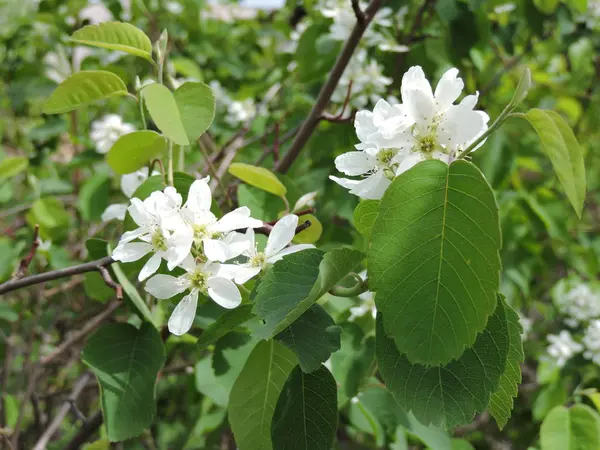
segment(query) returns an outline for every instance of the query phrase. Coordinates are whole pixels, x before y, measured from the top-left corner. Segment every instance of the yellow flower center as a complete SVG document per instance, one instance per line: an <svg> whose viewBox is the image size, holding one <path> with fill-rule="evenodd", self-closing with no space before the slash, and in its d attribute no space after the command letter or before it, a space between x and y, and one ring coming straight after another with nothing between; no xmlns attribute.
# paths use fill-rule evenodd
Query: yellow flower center
<svg viewBox="0 0 600 450"><path fill-rule="evenodd" d="M162 251L166 251L168 248L167 244L166 239L163 235L160 230L156 229L152 235L151 239L151 243L153 247L157 250Z"/></svg>

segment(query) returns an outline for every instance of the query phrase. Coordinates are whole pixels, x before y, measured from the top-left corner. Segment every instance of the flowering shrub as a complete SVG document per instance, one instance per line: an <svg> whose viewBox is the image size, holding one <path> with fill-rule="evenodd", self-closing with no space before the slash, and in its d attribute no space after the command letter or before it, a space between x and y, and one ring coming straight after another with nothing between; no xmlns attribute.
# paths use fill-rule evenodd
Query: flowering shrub
<svg viewBox="0 0 600 450"><path fill-rule="evenodd" d="M0 440L11 448L78 448L90 440L90 447L207 448L254 450L329 450L333 448L541 448L600 449L600 395L596 390L600 360L600 299L594 279L599 262L594 176L598 126L594 23L580 16L595 6L578 2L476 5L459 2L326 1L304 6L287 5L271 15L242 5L165 2L92 4L82 10L78 2L42 2L8 10L23 29L5 22L3 51L3 136L9 156L0 162L0 216L12 218L0 243L0 326L3 356ZM47 20L54 8L59 21Z"/></svg>

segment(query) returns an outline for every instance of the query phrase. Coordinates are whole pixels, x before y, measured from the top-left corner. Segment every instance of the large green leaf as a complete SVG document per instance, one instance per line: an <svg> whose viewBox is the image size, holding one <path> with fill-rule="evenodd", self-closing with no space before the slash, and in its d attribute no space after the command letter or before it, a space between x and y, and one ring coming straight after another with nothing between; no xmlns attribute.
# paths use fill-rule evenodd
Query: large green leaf
<svg viewBox="0 0 600 450"><path fill-rule="evenodd" d="M90 337L82 353L82 359L94 372L100 385L102 409L108 437L112 441L120 441L134 437L140 434L151 425L156 411L155 386L157 376L165 361L164 347L158 331L150 324L144 323L139 330L129 324L121 323L105 325Z"/></svg>
<svg viewBox="0 0 600 450"><path fill-rule="evenodd" d="M83 218L86 220L98 220L101 216L102 213L108 205L110 186L110 177L105 173L97 173L86 181L81 188L78 199L78 206Z"/></svg>
<svg viewBox="0 0 600 450"><path fill-rule="evenodd" d="M203 349L210 345L215 343L219 339L254 317L252 313L253 304L243 304L236 308L226 311L216 319L217 320L204 330L197 341L197 346L201 349Z"/></svg>
<svg viewBox="0 0 600 450"><path fill-rule="evenodd" d="M134 172L140 169L149 161L162 154L167 148L166 142L163 136L153 131L146 130L132 132L122 136L114 143L106 157L109 166L118 174L126 174Z"/></svg>
<svg viewBox="0 0 600 450"><path fill-rule="evenodd" d="M271 426L276 406L289 374L297 363L294 354L284 346L273 340L259 342L252 352L231 390L229 408L229 421L237 444L240 450L279 450L279 447L273 447L271 439Z"/></svg>
<svg viewBox="0 0 600 450"><path fill-rule="evenodd" d="M320 305L314 304L295 321L288 327L278 334L275 338L286 346L295 353L298 358L300 367L303 371L308 373L319 369L322 363L328 360L332 353L340 349L340 327L336 326L334 321Z"/></svg>
<svg viewBox="0 0 600 450"><path fill-rule="evenodd" d="M228 171L230 174L238 178L248 184L254 186L278 196L283 197L287 194L287 189L274 173L265 168L243 163L234 163L229 166Z"/></svg>
<svg viewBox="0 0 600 450"><path fill-rule="evenodd" d="M274 448L278 450L331 450L337 427L337 409L336 384L332 374L322 365L316 372L306 374L298 366L293 370L285 384L275 410L271 435Z"/></svg>
<svg viewBox="0 0 600 450"><path fill-rule="evenodd" d="M404 411L412 411L418 422L450 428L459 425L469 423L475 413L483 411L488 405L490 395L496 391L505 368L509 348L508 327L504 302L498 302L495 313L490 317L486 328L477 338L472 348L468 349L457 359L444 366L428 366L411 363L406 356L399 353L393 341L385 335L380 314L377 321L376 354L379 370L386 384Z"/></svg>
<svg viewBox="0 0 600 450"><path fill-rule="evenodd" d="M94 70L92 71L83 71L76 73L63 81L54 91L44 105L43 110L44 114L58 114L71 111L83 106L97 101L115 96L123 96L128 94L126 86L119 76L111 72Z"/></svg>
<svg viewBox="0 0 600 450"><path fill-rule="evenodd" d="M399 350L412 362L426 364L444 364L461 355L465 349L473 344L478 333L485 327L489 315L494 311L499 281L501 239L497 207L492 190L479 170L471 163L461 160L448 165L435 159L420 163L396 178L387 190L381 202L380 210L373 227L368 263L370 289L376 292L375 302L382 314L386 333L395 340Z"/></svg>
<svg viewBox="0 0 600 450"><path fill-rule="evenodd" d="M67 236L69 229L70 217L63 203L57 197L45 197L39 199L34 202L30 210L26 215L27 222L32 228L38 223L40 236L45 240L50 239L58 242Z"/></svg>
<svg viewBox="0 0 600 450"><path fill-rule="evenodd" d="M553 409L548 415L542 424L540 432L540 436L541 450L596 450L600 448L600 417L596 411L588 406L580 404L576 404L570 408L559 406Z"/></svg>
<svg viewBox="0 0 600 450"><path fill-rule="evenodd" d="M513 406L513 400L518 394L518 386L521 381L521 374L520 365L524 360L523 346L521 337L522 329L519 320L518 314L509 306L505 304L508 329L508 334L510 345L506 364L504 372L501 377L498 389L491 397L489 407L490 414L494 417L500 428L504 427L510 417Z"/></svg>
<svg viewBox="0 0 600 450"><path fill-rule="evenodd" d="M583 151L570 127L558 113L550 110L533 109L525 114L520 114L516 116L524 118L533 126L541 141L543 150L548 156L572 206L580 218L585 199L586 185L586 180Z"/></svg>
<svg viewBox="0 0 600 450"><path fill-rule="evenodd" d="M27 158L23 157L9 157L3 159L0 163L0 180L10 178L16 175L25 170L28 166L29 162Z"/></svg>
<svg viewBox="0 0 600 450"><path fill-rule="evenodd" d="M125 52L138 56L153 62L152 57L152 45L150 40L143 31L132 25L127 23L115 22L105 22L95 25L88 25L78 30L72 35L71 39L77 43L114 50Z"/></svg>
<svg viewBox="0 0 600 450"><path fill-rule="evenodd" d="M209 86L200 82L185 82L173 93L181 116L182 122L188 137L190 141L195 141L208 129L214 118L215 114L216 101L214 94Z"/></svg>
<svg viewBox="0 0 600 450"><path fill-rule="evenodd" d="M120 264L118 262L114 262L111 266L111 268L114 272L118 282L122 286L123 292L127 299L129 299L141 318L152 323L154 322L152 315L146 303L139 293L136 288L129 280L123 271ZM110 247L108 254L112 253Z"/></svg>
<svg viewBox="0 0 600 450"><path fill-rule="evenodd" d="M378 200L364 200L359 203L354 212L353 217L354 225L359 232L368 238L371 234L373 226L377 217L379 211L380 201Z"/></svg>
<svg viewBox="0 0 600 450"><path fill-rule="evenodd" d="M362 253L351 249L341 248L325 253L316 249L309 249L289 255L274 264L263 278L257 290L257 294L254 300L255 305L253 312L265 321L265 325L257 331L257 335L264 339L270 338L281 332L296 320L306 311L323 295L358 266L363 257Z"/></svg>
<svg viewBox="0 0 600 450"><path fill-rule="evenodd" d="M178 106L173 93L166 87L158 83L153 83L144 87L141 91L144 101L152 119L160 131L168 138L178 145L189 145L189 141L186 132Z"/></svg>

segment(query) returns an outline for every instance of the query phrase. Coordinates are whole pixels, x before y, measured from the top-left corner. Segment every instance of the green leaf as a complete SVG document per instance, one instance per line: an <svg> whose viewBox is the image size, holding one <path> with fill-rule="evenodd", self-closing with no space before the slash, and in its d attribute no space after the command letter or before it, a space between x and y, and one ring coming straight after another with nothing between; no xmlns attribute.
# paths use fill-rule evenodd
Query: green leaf
<svg viewBox="0 0 600 450"><path fill-rule="evenodd" d="M95 25L88 25L78 30L72 35L71 40L80 44L104 48L106 49L120 51L138 56L152 62L152 48L151 41L145 33L131 24L118 22L106 22Z"/></svg>
<svg viewBox="0 0 600 450"><path fill-rule="evenodd" d="M166 87L158 83L153 83L142 88L141 92L148 110L152 119L160 131L168 138L178 145L189 145L189 141L186 132L178 106L173 93Z"/></svg>
<svg viewBox="0 0 600 450"><path fill-rule="evenodd" d="M309 249L286 256L272 266L262 279L255 298L253 312L265 321L265 325L257 331L257 336L266 339L270 338L281 332L297 319L336 284L359 265L363 257L361 252L345 248L339 248L326 253L316 249Z"/></svg>
<svg viewBox="0 0 600 450"><path fill-rule="evenodd" d="M560 1L561 0L533 0L533 2L539 11L540 11L545 14L550 14L554 13Z"/></svg>
<svg viewBox="0 0 600 450"><path fill-rule="evenodd" d="M368 238L371 236L372 229L377 217L379 211L380 201L378 200L364 200L359 203L354 212L353 219L354 225L359 232Z"/></svg>
<svg viewBox="0 0 600 450"><path fill-rule="evenodd" d="M373 363L375 352L375 341L373 336L367 336L360 326L351 322L342 324L341 343L340 350L331 355L331 364L332 372L339 386L338 393L338 403L340 407L343 407L349 399L355 396L359 391L360 386L368 375Z"/></svg>
<svg viewBox="0 0 600 450"><path fill-rule="evenodd" d="M578 12L583 14L586 13L588 6L588 0L566 0L566 2L569 6L573 8Z"/></svg>
<svg viewBox="0 0 600 450"><path fill-rule="evenodd" d="M529 90L531 86L531 71L526 67L519 81L514 94L509 104L509 108L512 109L516 108L526 97Z"/></svg>
<svg viewBox="0 0 600 450"><path fill-rule="evenodd" d="M181 120L190 141L195 141L208 129L214 118L215 114L216 101L214 94L209 86L200 82L185 82L173 93L181 116Z"/></svg>
<svg viewBox="0 0 600 450"><path fill-rule="evenodd" d="M532 406L532 416L535 421L542 421L552 409L563 404L567 401L569 394L567 390L566 383L564 380L558 380L555 382L544 386L539 390Z"/></svg>
<svg viewBox="0 0 600 450"><path fill-rule="evenodd" d="M228 167L228 172L239 179L248 184L259 188L265 191L281 197L285 196L287 192L286 188L280 180L272 172L265 168L243 163L233 163Z"/></svg>
<svg viewBox="0 0 600 450"><path fill-rule="evenodd" d="M45 240L49 239L57 241L66 237L69 229L70 217L61 201L54 197L46 197L37 200L33 203L32 207L26 216L28 224L32 227L39 223L40 228L40 236Z"/></svg>
<svg viewBox="0 0 600 450"><path fill-rule="evenodd" d="M129 280L121 268L120 263L114 262L111 266L111 268L114 272L118 282L122 287L124 293L134 306L141 318L151 323L155 323L150 311L144 300L140 295L135 287Z"/></svg>
<svg viewBox="0 0 600 450"><path fill-rule="evenodd" d="M159 332L150 324L144 323L139 330L129 324L121 323L105 325L90 337L82 353L82 361L90 367L96 376L100 385L102 409L108 437L112 441L120 441L140 435L152 423L156 410L155 385L158 373L163 366L165 359L164 347Z"/></svg>
<svg viewBox="0 0 600 450"><path fill-rule="evenodd" d="M312 244L318 241L321 236L323 231L323 227L321 223L318 218L311 214L306 214L299 217L298 224L304 224L307 220L311 223L308 228L295 235L293 241L294 243L305 244Z"/></svg>
<svg viewBox="0 0 600 450"><path fill-rule="evenodd" d="M506 311L506 315L508 327L508 334L510 345L506 365L503 373L500 379L498 390L491 396L489 407L490 414L494 417L500 429L504 427L510 417L513 406L513 399L517 397L518 393L518 386L521 381L521 374L520 365L524 360L523 346L521 337L522 329L519 320L519 316L511 307L504 303ZM504 301L502 298L498 301Z"/></svg>
<svg viewBox="0 0 600 450"><path fill-rule="evenodd" d="M577 404L569 409L563 406L559 406L553 409L548 415L542 424L540 432L540 436L541 450L597 450L600 446L600 416L591 408L586 405Z"/></svg>
<svg viewBox="0 0 600 450"><path fill-rule="evenodd" d="M29 160L24 157L9 157L3 159L0 163L0 180L8 179L15 176L25 170L28 166Z"/></svg>
<svg viewBox="0 0 600 450"><path fill-rule="evenodd" d="M101 218L102 213L108 205L110 186L110 177L105 173L98 173L94 175L83 184L80 191L78 199L78 207L84 220L97 220Z"/></svg>
<svg viewBox="0 0 600 450"><path fill-rule="evenodd" d="M274 448L271 441L271 428L273 417L278 400L290 373L296 364L295 355L284 346L273 340L259 342L252 352L231 390L229 408L229 422L237 444L240 450L270 450Z"/></svg>
<svg viewBox="0 0 600 450"><path fill-rule="evenodd" d="M412 362L426 364L444 364L461 355L466 348L471 346L495 307L499 281L501 239L497 207L492 190L479 170L472 164L460 159L449 165L437 160L430 160L418 164L395 179L384 195L377 218L373 227L368 263L370 289L376 292L375 302L383 317L386 333L395 340L399 350Z"/></svg>
<svg viewBox="0 0 600 450"><path fill-rule="evenodd" d="M336 386L334 378L325 367L321 366L316 372L306 374L298 366L293 370L286 383L276 406L271 434L274 448L278 450L331 450L337 427L337 409Z"/></svg>
<svg viewBox="0 0 600 450"><path fill-rule="evenodd" d="M543 150L547 154L572 206L579 217L581 217L586 191L586 181L583 152L573 132L569 126L559 114L549 110L533 109L525 114L515 115L525 119L533 126L541 141Z"/></svg>
<svg viewBox="0 0 600 450"><path fill-rule="evenodd" d="M488 405L490 395L498 389L500 378L504 371L509 348L508 327L504 302L498 302L495 313L490 317L486 328L477 338L472 348L466 349L460 358L442 366L426 366L419 364L412 364L405 355L400 354L393 341L385 335L380 312L377 322L376 343L376 356L380 372L386 384L404 411L411 411L419 422L450 428L470 422L475 413L483 411Z"/></svg>
<svg viewBox="0 0 600 450"><path fill-rule="evenodd" d="M76 73L63 81L54 91L44 105L43 109L43 113L48 114L58 114L71 111L88 104L115 96L123 96L128 94L126 86L119 76L111 72L94 70L92 71L83 71Z"/></svg>
<svg viewBox="0 0 600 450"><path fill-rule="evenodd" d="M215 322L214 322L202 332L197 342L198 349L204 349L210 345L214 344L219 339L254 317L252 313L253 304L243 304L234 309L227 310L217 318Z"/></svg>
<svg viewBox="0 0 600 450"><path fill-rule="evenodd" d="M328 360L332 353L340 349L340 336L341 328L335 325L334 321L320 305L314 304L287 328L274 338L281 342L294 352L298 358L299 364L302 370L307 373L315 371L320 367L322 363Z"/></svg>
<svg viewBox="0 0 600 450"><path fill-rule="evenodd" d="M270 221L278 219L278 214L284 207L283 202L277 197L273 197L273 195L257 188L243 184L238 187L238 197L239 205L249 207L252 213L252 217L265 221Z"/></svg>
<svg viewBox="0 0 600 450"><path fill-rule="evenodd" d="M106 156L107 162L114 171L119 174L126 174L134 172L143 167L146 163L165 152L167 148L166 142L163 136L153 131L146 130L132 132L122 136L115 142Z"/></svg>

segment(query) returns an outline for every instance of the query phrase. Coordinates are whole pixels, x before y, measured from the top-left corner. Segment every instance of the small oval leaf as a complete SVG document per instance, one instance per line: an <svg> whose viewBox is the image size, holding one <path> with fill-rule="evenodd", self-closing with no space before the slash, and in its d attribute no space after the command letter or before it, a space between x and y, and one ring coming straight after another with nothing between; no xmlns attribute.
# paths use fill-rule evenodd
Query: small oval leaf
<svg viewBox="0 0 600 450"><path fill-rule="evenodd" d="M10 178L16 175L25 170L28 166L28 159L24 157L10 157L3 159L0 163L0 180Z"/></svg>
<svg viewBox="0 0 600 450"><path fill-rule="evenodd" d="M128 94L126 86L119 76L111 72L105 71L93 71L82 71L75 74L64 80L54 91L44 105L43 109L43 113L48 114L58 114L71 111L80 107L97 101L115 96L123 96Z"/></svg>
<svg viewBox="0 0 600 450"><path fill-rule="evenodd" d="M285 196L287 192L286 188L276 175L267 169L244 163L232 163L228 169L229 173L246 183L281 197Z"/></svg>
<svg viewBox="0 0 600 450"><path fill-rule="evenodd" d="M168 88L163 85L156 83L152 83L141 90L147 108L153 121L162 133L176 144L181 145L189 145L189 141L182 120L178 106L174 96Z"/></svg>
<svg viewBox="0 0 600 450"><path fill-rule="evenodd" d="M128 174L140 169L149 161L159 155L166 150L166 142L163 136L153 131L147 130L137 131L122 136L117 140L108 153L106 158L109 165L117 174Z"/></svg>
<svg viewBox="0 0 600 450"><path fill-rule="evenodd" d="M152 62L152 46L149 37L142 31L131 24L118 22L105 22L95 25L88 25L78 30L72 35L71 39L75 42L86 45L104 48L111 50L121 51L141 57Z"/></svg>
<svg viewBox="0 0 600 450"><path fill-rule="evenodd" d="M214 118L216 102L215 97L210 87L204 83L196 82L186 82L179 87L174 93L175 100L179 109L184 128L190 141L196 140L208 129Z"/></svg>
<svg viewBox="0 0 600 450"><path fill-rule="evenodd" d="M323 227L321 223L318 218L311 214L306 214L299 217L298 223L303 224L306 220L310 221L310 226L306 229L295 235L293 242L301 244L312 244L318 241L321 236L323 231Z"/></svg>

